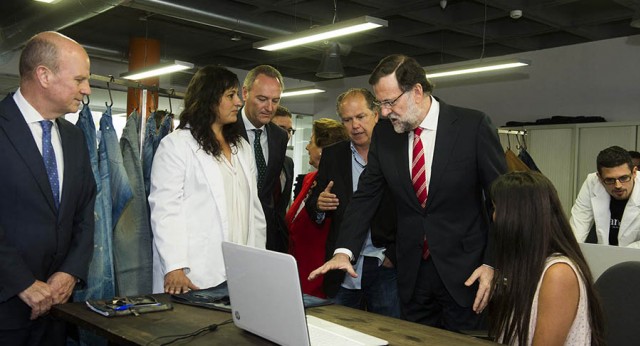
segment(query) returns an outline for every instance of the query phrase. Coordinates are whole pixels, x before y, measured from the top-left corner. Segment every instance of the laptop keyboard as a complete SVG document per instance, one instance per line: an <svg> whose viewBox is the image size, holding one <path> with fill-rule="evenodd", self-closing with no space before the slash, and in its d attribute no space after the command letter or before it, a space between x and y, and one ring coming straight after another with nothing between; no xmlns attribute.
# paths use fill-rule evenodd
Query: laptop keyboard
<svg viewBox="0 0 640 346"><path fill-rule="evenodd" d="M388 345L387 341L363 333L325 320L312 316L306 315L310 341L312 346L342 346L365 345Z"/></svg>

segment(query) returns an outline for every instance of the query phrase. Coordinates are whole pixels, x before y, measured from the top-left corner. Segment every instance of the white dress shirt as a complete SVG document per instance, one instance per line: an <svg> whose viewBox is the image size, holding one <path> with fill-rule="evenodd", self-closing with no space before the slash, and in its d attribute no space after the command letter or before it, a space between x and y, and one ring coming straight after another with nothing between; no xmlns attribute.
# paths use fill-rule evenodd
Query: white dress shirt
<svg viewBox="0 0 640 346"><path fill-rule="evenodd" d="M423 130L420 137L422 141L425 154L425 171L427 186L429 184L435 144L437 128L439 117L439 103L433 96L429 96L431 99L431 105L427 114L419 126L424 129ZM409 159L409 171L411 173L413 156L413 142L414 132L410 130L407 134L409 141L407 152ZM343 248L339 248L334 251L334 255L340 253L347 254L352 261L354 257L350 249ZM427 194L429 190L427 187Z"/></svg>
<svg viewBox="0 0 640 346"><path fill-rule="evenodd" d="M253 125L248 119L245 112L245 108L243 106L242 111L242 119L244 123L248 138L252 149L254 144L255 138L255 134L254 129L258 129L262 130L260 139L260 143L265 161L268 166L269 153L268 146L268 138L266 128L266 126L264 125L258 128Z"/></svg>
<svg viewBox="0 0 640 346"><path fill-rule="evenodd" d="M427 114L427 115L419 125L423 130L420 136L423 145L425 161L425 172L427 187L427 196L428 196L430 177L433 160L436 137L437 128L439 117L439 102L434 97L430 96L431 100L431 106ZM410 130L407 134L409 141L408 150L407 154L409 158L409 171L412 171L414 132Z"/></svg>
<svg viewBox="0 0 640 346"><path fill-rule="evenodd" d="M41 124L38 122L45 120L42 116L24 97L21 93L20 88L13 96L14 101L24 118L30 129L41 156L43 152L42 143L42 138L43 132ZM51 133L51 142L55 153L59 182L59 194L62 198L62 194L64 171L64 158L61 140L57 123L53 120L53 125Z"/></svg>

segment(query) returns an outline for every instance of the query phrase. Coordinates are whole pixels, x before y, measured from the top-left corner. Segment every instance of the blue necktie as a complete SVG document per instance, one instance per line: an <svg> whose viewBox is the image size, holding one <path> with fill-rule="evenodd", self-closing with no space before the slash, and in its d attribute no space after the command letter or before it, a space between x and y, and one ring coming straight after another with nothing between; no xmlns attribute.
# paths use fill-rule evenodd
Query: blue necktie
<svg viewBox="0 0 640 346"><path fill-rule="evenodd" d="M256 162L258 177L257 181L258 185L258 191L261 191L264 185L266 170L266 162L263 153L260 141L262 130L260 129L254 129L255 136L254 143L253 148L254 146L254 153Z"/></svg>
<svg viewBox="0 0 640 346"><path fill-rule="evenodd" d="M56 211L59 207L59 182L56 158L54 150L51 141L51 131L53 123L47 120L39 121L43 131L42 142L43 158L53 196Z"/></svg>

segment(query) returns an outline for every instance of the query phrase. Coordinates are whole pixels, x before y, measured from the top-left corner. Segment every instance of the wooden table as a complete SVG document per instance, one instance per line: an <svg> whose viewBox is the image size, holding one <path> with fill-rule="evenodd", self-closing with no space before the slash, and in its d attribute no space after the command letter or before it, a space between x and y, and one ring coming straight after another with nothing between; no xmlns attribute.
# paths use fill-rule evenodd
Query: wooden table
<svg viewBox="0 0 640 346"><path fill-rule="evenodd" d="M221 323L231 319L230 313L174 303L174 310L139 315L107 318L89 310L84 303L69 303L53 307L52 313L56 316L106 338L112 342L124 345L158 345L174 338L158 339L152 343L148 343L160 336L186 334L215 323ZM307 314L337 323L389 341L389 345L428 345L432 346L481 345L494 345L491 342L414 323L378 315L337 305L330 305L308 309ZM172 345L253 345L274 345L270 342L236 327L232 322L218 327L215 331L173 343ZM158 300L165 302L170 300L169 295L155 295Z"/></svg>

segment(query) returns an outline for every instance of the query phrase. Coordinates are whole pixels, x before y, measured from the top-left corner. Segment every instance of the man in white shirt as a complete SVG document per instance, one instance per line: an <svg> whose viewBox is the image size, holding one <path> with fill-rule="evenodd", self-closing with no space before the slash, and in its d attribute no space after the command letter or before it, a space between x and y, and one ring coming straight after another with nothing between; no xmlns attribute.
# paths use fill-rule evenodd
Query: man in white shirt
<svg viewBox="0 0 640 346"><path fill-rule="evenodd" d="M323 266L310 274L310 279L334 269L342 269L353 277L358 277L352 265L360 253L374 214L380 204L385 186L389 187L396 203L397 219L396 243L398 288L403 316L408 320L450 330L471 330L480 328L479 315L489 300L493 271L489 249L489 222L485 198L494 179L506 172L505 158L496 131L487 115L478 111L449 105L431 95L434 86L427 80L424 70L415 59L402 55L392 55L383 59L374 70L369 80L381 109L381 116L389 118L390 122L380 121L374 129L368 154L367 167L360 177L358 188L347 207L336 244L335 256Z"/></svg>
<svg viewBox="0 0 640 346"><path fill-rule="evenodd" d="M88 55L77 42L56 32L44 32L35 36L27 43L20 57L20 87L15 94L9 94L0 104L0 162L4 168L0 172L0 285L0 345L65 345L65 324L48 314L52 306L67 302L76 284L86 282L89 263L92 259L94 224L94 208L96 189L85 139L80 129L62 118L63 114L77 112L84 96L91 93L89 84L90 64Z"/></svg>
<svg viewBox="0 0 640 346"><path fill-rule="evenodd" d="M263 209L267 223L267 232L266 249L288 253L288 233L279 226L284 223L276 212L275 194L280 176L284 163L288 138L287 132L271 121L277 109L284 86L283 78L278 70L268 65L260 65L251 70L245 78L242 89L242 93L245 104L240 111L236 124L240 133L249 143L253 149L257 167L258 193Z"/></svg>
<svg viewBox="0 0 640 346"><path fill-rule="evenodd" d="M633 165L631 156L626 150L618 146L612 146L601 151L597 157L597 171L588 175L572 208L570 223L578 242L584 242L594 224L598 242L600 244L640 248L640 189L634 189L635 185L640 183L640 178L637 174L637 168Z"/></svg>

